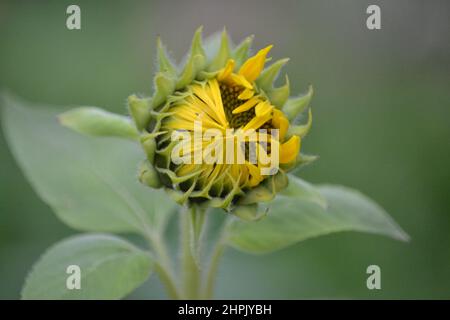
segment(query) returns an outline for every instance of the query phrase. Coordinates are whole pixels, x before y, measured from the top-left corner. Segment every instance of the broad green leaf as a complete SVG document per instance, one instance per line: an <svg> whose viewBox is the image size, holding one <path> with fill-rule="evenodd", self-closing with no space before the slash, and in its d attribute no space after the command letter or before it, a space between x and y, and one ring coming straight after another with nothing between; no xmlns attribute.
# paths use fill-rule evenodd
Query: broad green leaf
<svg viewBox="0 0 450 320"><path fill-rule="evenodd" d="M107 232L141 231L151 228L155 229L163 226L173 208L172 203L163 191L151 189L140 184L137 180L137 166L145 157L138 144L128 141L112 138L87 137L60 126L57 120L58 111L39 106L32 106L10 97L4 97L2 104L2 124L10 148L20 167L41 199L51 207L60 219L73 228L86 231Z"/></svg>
<svg viewBox="0 0 450 320"><path fill-rule="evenodd" d="M138 133L135 126L129 117L124 116L112 113L96 107L79 107L68 111L58 116L58 118L62 125L81 133L96 136L111 136L120 137L133 140L137 140L138 136Z"/></svg>
<svg viewBox="0 0 450 320"><path fill-rule="evenodd" d="M347 231L357 231L378 234L388 236L398 240L408 241L408 236L389 216L380 206L356 190L340 186L321 186L317 189L325 198L327 203L326 207L321 206L313 201L305 200L292 193L285 195L278 195L270 205L267 217L255 222L233 221L228 230L228 242L231 246L244 251L256 253L264 253L280 249L306 239L336 232Z"/></svg>
<svg viewBox="0 0 450 320"><path fill-rule="evenodd" d="M151 256L128 242L114 236L97 234L92 234L73 237L58 243L50 248L39 260L34 266L27 278L22 293L22 299L119 299L125 296L140 285L149 277L152 266ZM74 288L79 274L80 289ZM68 268L75 265L78 270Z"/></svg>
<svg viewBox="0 0 450 320"><path fill-rule="evenodd" d="M324 208L328 207L327 206L327 201L325 197L321 194L318 188L307 182L293 175L289 175L289 183L287 187L280 192L280 195L294 198L298 200L310 201L315 203Z"/></svg>

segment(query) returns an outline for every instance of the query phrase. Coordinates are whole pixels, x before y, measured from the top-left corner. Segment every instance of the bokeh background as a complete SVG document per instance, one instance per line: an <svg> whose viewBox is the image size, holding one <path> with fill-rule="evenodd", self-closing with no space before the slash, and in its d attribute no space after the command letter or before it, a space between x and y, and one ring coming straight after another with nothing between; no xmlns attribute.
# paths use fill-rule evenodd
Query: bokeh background
<svg viewBox="0 0 450 320"><path fill-rule="evenodd" d="M132 92L151 94L152 69L155 63L155 39L159 34L178 60L187 51L194 29L203 24L206 36L226 26L236 43L250 34L255 34L255 48L274 43L273 58L291 57L287 68L294 93L305 91L309 82L315 86L313 129L303 145L305 152L320 155L320 160L303 170L302 176L313 183L328 182L342 184L359 189L380 203L412 237L411 243L403 243L377 236L353 233L335 234L307 241L276 253L262 256L250 256L229 249L220 271L216 297L221 298L375 298L450 298L450 1L342 1L245 0L209 1L10 1L0 0L0 88L7 88L28 100L56 105L95 105L117 112L125 112L125 99ZM2 133L0 137L0 299L17 299L28 270L47 246L75 232L62 224L32 190L12 157ZM66 30L66 8L70 3L81 6L82 28L79 32ZM155 277L134 292L129 298L165 298ZM369 291L366 287L366 267L371 264L380 265L382 274L382 290ZM366 9L369 4L378 4L381 8L382 30L370 31L366 28Z"/></svg>

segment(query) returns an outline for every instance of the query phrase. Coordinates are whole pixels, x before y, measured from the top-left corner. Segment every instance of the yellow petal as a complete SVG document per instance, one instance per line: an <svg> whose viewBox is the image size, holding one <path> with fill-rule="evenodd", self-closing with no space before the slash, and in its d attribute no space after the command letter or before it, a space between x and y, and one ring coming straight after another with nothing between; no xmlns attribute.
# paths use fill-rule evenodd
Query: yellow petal
<svg viewBox="0 0 450 320"><path fill-rule="evenodd" d="M244 131L253 129L256 130L269 120L273 116L269 113L267 113L267 114L260 117L255 117L246 124L243 129Z"/></svg>
<svg viewBox="0 0 450 320"><path fill-rule="evenodd" d="M262 175L260 173L260 169L256 166L253 164L249 162L246 162L246 166L248 170L251 177L250 178L248 183L250 187L253 187L259 184L263 179Z"/></svg>
<svg viewBox="0 0 450 320"><path fill-rule="evenodd" d="M279 129L279 141L283 141L284 139L289 126L289 120L284 116L283 112L277 109L274 109L273 115L272 124L274 128Z"/></svg>
<svg viewBox="0 0 450 320"><path fill-rule="evenodd" d="M230 76L231 82L232 84L237 85L243 86L245 88L249 89L253 89L253 86L244 76L233 73Z"/></svg>
<svg viewBox="0 0 450 320"><path fill-rule="evenodd" d="M211 79L204 85L192 85L192 91L196 97L198 97L196 104L200 103L208 114L214 119L216 119L223 127L227 127L228 123L224 112L218 83L216 79Z"/></svg>
<svg viewBox="0 0 450 320"><path fill-rule="evenodd" d="M235 61L233 59L229 59L226 64L226 65L219 73L217 77L217 78L219 81L223 81L229 78L233 71L235 65Z"/></svg>
<svg viewBox="0 0 450 320"><path fill-rule="evenodd" d="M259 99L255 97L252 98L241 105L233 110L232 113L232 114L236 114L244 112L249 110L255 106L259 101Z"/></svg>
<svg viewBox="0 0 450 320"><path fill-rule="evenodd" d="M287 142L283 143L280 147L280 163L289 163L295 160L300 150L300 137L293 135Z"/></svg>
<svg viewBox="0 0 450 320"><path fill-rule="evenodd" d="M218 128L226 129L218 123L207 114L203 111L199 112L194 109L189 107L189 105L179 105L181 106L176 106L172 108L174 113L174 117L173 115L174 120L179 119L195 122L193 121L201 121L203 126L210 128Z"/></svg>
<svg viewBox="0 0 450 320"><path fill-rule="evenodd" d="M247 60L242 66L239 71L239 75L243 75L249 82L253 82L257 79L264 67L266 56L273 46L274 45L270 45L265 48L260 50L257 54Z"/></svg>
<svg viewBox="0 0 450 320"><path fill-rule="evenodd" d="M273 110L273 106L267 101L263 101L265 102L261 102L256 106L255 111L255 113L257 117L260 117L264 116L269 113Z"/></svg>
<svg viewBox="0 0 450 320"><path fill-rule="evenodd" d="M226 127L228 126L228 122L224 111L219 85L216 79L213 79L208 81L208 86L205 88L210 89L208 92L212 98L213 100L213 106L211 106L220 118L222 124Z"/></svg>
<svg viewBox="0 0 450 320"><path fill-rule="evenodd" d="M246 100L252 98L254 94L254 90L252 89L244 89L244 90L238 97L238 99L242 100Z"/></svg>

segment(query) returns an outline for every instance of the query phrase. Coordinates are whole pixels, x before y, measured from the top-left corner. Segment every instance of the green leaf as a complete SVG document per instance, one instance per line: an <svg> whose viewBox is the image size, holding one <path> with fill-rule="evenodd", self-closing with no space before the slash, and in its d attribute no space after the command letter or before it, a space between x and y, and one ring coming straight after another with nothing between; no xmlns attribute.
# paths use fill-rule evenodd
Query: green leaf
<svg viewBox="0 0 450 320"><path fill-rule="evenodd" d="M96 234L73 237L58 243L50 248L39 260L34 266L27 278L22 293L22 299L119 299L125 296L140 285L149 277L152 266L152 260L149 254L141 250L130 243L115 236ZM69 266L78 266L80 273L80 289L73 289L74 279L77 275L73 270L68 269ZM68 290L67 281L70 289Z"/></svg>
<svg viewBox="0 0 450 320"><path fill-rule="evenodd" d="M347 231L357 231L384 235L399 240L407 241L409 237L389 216L380 206L356 190L340 186L321 186L317 188L327 202L326 208L317 204L317 201L306 200L304 196L291 191L284 195L278 195L270 205L267 217L255 222L233 221L228 230L228 243L235 248L248 252L257 253L263 253L277 250L307 239L336 232ZM290 176L290 183L296 178Z"/></svg>
<svg viewBox="0 0 450 320"><path fill-rule="evenodd" d="M289 175L289 183L287 187L280 192L280 195L288 197L298 199L296 200L309 201L315 203L325 209L327 208L327 201L325 197L321 194L318 188L307 182L293 175Z"/></svg>
<svg viewBox="0 0 450 320"><path fill-rule="evenodd" d="M111 136L125 138L135 140L138 138L138 132L135 126L129 117L123 116L103 110L103 109L95 107L78 107L61 114L58 118L61 124L80 133L97 136Z"/></svg>
<svg viewBox="0 0 450 320"><path fill-rule="evenodd" d="M99 232L142 232L150 230L161 230L173 210L174 206L163 191L150 189L140 184L137 179L137 166L145 157L138 144L115 138L100 138L83 136L59 125L56 116L59 111L35 105L31 105L5 95L2 104L2 124L8 144L20 167L41 199L51 207L62 221L75 229Z"/></svg>

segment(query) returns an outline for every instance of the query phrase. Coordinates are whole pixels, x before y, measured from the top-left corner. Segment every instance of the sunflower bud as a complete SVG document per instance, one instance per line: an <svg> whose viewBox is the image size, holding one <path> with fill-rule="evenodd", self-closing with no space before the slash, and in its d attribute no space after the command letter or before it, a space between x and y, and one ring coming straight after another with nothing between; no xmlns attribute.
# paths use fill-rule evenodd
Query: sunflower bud
<svg viewBox="0 0 450 320"><path fill-rule="evenodd" d="M181 204L203 204L228 210L245 220L256 220L262 216L258 209L258 202L271 200L277 193L289 184L286 172L311 159L300 155L301 142L311 127L311 109L306 124L294 125L289 122L306 110L312 96L312 87L305 96L289 99L290 85L287 75L284 84L279 87L272 86L289 59L281 59L264 68L272 45L267 46L251 57L248 52L253 37L246 38L240 45L233 47L226 31L222 32L217 50L207 57L202 42L201 27L195 33L185 64L178 71L167 55L161 40L157 39L158 61L159 68L154 78L154 95L148 99L141 99L133 95L129 99L129 109L140 135L140 141L147 157L141 167L139 177L141 182L152 187L164 186L175 201Z"/></svg>

